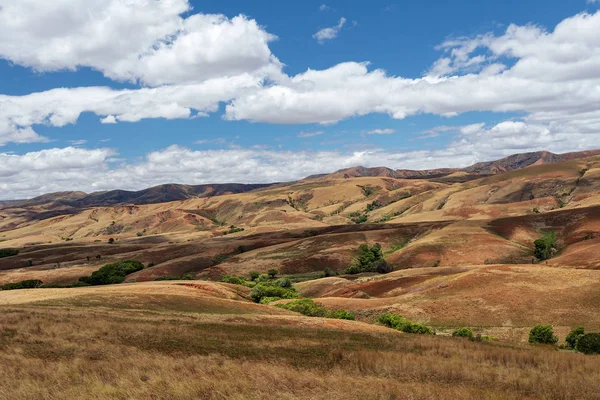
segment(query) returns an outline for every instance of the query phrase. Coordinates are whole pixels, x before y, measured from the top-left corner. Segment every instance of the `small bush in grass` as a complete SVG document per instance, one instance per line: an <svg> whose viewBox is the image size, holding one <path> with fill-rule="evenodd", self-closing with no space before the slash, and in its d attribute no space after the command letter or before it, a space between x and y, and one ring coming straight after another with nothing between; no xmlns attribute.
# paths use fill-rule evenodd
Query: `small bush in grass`
<svg viewBox="0 0 600 400"><path fill-rule="evenodd" d="M470 339L473 338L473 332L468 328L460 328L456 330L452 333L453 338L454 337L466 337Z"/></svg>
<svg viewBox="0 0 600 400"><path fill-rule="evenodd" d="M221 280L222 282L239 285L244 285L246 282L244 278L233 275L225 275Z"/></svg>
<svg viewBox="0 0 600 400"><path fill-rule="evenodd" d="M0 286L0 290L12 290L25 289L38 288L44 284L41 280L25 280L18 282L14 283L10 283L3 285Z"/></svg>
<svg viewBox="0 0 600 400"><path fill-rule="evenodd" d="M554 336L553 329L551 325L538 325L531 329L529 336L529 343L548 344L554 344L558 342L558 337Z"/></svg>
<svg viewBox="0 0 600 400"><path fill-rule="evenodd" d="M576 346L576 350L582 353L587 354L600 354L600 333L588 333L582 335L577 342Z"/></svg>
<svg viewBox="0 0 600 400"><path fill-rule="evenodd" d="M572 349L576 349L577 343L580 338L585 334L583 325L572 330L567 336L565 340L567 342L567 346Z"/></svg>
<svg viewBox="0 0 600 400"><path fill-rule="evenodd" d="M253 272L250 272L250 278L252 281L256 281L259 277L261 275L257 272L255 271L251 271Z"/></svg>
<svg viewBox="0 0 600 400"><path fill-rule="evenodd" d="M337 275L335 271L328 267L326 267L323 271L323 277L331 277Z"/></svg>
<svg viewBox="0 0 600 400"><path fill-rule="evenodd" d="M109 244L114 244L115 240L114 238L109 238L108 241Z"/></svg>
<svg viewBox="0 0 600 400"><path fill-rule="evenodd" d="M397 314L383 314L378 317L378 322L386 326L406 333L425 334L433 334L433 332L430 328L423 324L418 323L414 323Z"/></svg>
<svg viewBox="0 0 600 400"><path fill-rule="evenodd" d="M269 269L267 273L271 279L276 278L274 277L278 274L278 270L274 269Z"/></svg>
<svg viewBox="0 0 600 400"><path fill-rule="evenodd" d="M284 288L272 282L262 282L257 284L252 289L250 296L255 302L260 303L263 298L268 297L276 297L280 299L292 299L297 297L296 291L292 288Z"/></svg>

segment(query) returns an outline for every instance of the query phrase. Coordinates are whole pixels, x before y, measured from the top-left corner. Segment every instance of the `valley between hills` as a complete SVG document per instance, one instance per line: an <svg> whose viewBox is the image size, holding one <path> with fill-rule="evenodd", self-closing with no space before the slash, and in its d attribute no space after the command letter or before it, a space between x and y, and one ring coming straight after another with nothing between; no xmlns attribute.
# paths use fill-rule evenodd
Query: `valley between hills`
<svg viewBox="0 0 600 400"><path fill-rule="evenodd" d="M0 285L40 280L35 289L0 290L0 358L7 369L0 381L0 393L12 384L12 398L27 398L39 378L49 383L46 398L83 397L100 392L103 398L216 398L375 398L556 399L600 397L600 358L559 349L570 330L580 325L590 332L600 332L600 151L560 154L541 152L522 154L465 168L416 171L356 167L293 182L253 185L227 184L194 186L169 184L134 192L118 191L96 193L70 192L48 194L30 200L0 201L0 250L12 250L0 259ZM117 284L87 286L85 279L105 265L134 260L143 264ZM392 313L435 331L436 335L413 335L386 327L379 316ZM275 296L269 301L257 301L254 287L262 281L284 281L294 296ZM531 328L537 324L551 325L560 342L553 346L527 344ZM369 270L355 266L363 248L379 244L380 268ZM284 306L300 297L321 310L313 317ZM542 258L534 242L550 236L553 241ZM451 337L458 328L468 328L478 340ZM352 315L353 320L325 318L340 309ZM203 380L185 379L190 370L208 376Z"/></svg>

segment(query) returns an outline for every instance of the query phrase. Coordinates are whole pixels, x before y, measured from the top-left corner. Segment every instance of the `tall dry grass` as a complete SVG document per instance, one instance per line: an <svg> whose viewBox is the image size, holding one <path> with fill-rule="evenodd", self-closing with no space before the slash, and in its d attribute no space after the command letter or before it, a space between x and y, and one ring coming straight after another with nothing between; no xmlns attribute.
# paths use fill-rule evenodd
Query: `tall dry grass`
<svg viewBox="0 0 600 400"><path fill-rule="evenodd" d="M276 326L260 324L248 316L231 317L229 322L205 323L199 318L163 313L146 313L138 311L65 308L37 308L22 306L0 309L0 399L343 399L600 399L600 357L589 357L540 347L479 343L453 338L400 335L394 332L379 334L360 333L296 325Z"/></svg>

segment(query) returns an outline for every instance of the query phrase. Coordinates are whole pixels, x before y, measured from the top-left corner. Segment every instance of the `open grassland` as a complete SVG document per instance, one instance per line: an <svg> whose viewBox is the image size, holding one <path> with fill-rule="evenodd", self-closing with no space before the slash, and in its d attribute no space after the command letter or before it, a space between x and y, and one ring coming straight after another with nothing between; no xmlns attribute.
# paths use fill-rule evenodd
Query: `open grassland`
<svg viewBox="0 0 600 400"><path fill-rule="evenodd" d="M600 357L589 357L539 346L471 342L457 338L416 336L358 322L303 317L281 310L282 315L267 315L274 307L260 306L266 314L256 314L257 310L241 313L235 300L230 303L230 311L163 295L149 302L145 309L117 304L134 300L95 292L92 296L82 295L47 302L0 306L0 335L0 399L58 399L89 398L125 399L137 398L164 399L430 399L450 398L471 399L597 399L600 395Z"/></svg>

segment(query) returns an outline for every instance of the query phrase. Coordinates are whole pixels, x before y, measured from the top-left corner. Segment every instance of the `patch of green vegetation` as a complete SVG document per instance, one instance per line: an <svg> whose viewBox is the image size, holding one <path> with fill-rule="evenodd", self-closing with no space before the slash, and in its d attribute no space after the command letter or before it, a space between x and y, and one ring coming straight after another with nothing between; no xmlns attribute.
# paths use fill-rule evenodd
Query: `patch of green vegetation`
<svg viewBox="0 0 600 400"><path fill-rule="evenodd" d="M382 207L383 207L383 205L380 201L376 200L374 200L374 201L366 205L366 212L370 212Z"/></svg>
<svg viewBox="0 0 600 400"><path fill-rule="evenodd" d="M554 344L558 342L558 337L554 335L553 331L553 327L550 325L537 325L531 329L529 336L529 343L540 344Z"/></svg>
<svg viewBox="0 0 600 400"><path fill-rule="evenodd" d="M371 196L372 194L376 193L376 188L373 187L369 185L364 186L360 185L357 185L361 190L364 196L367 197Z"/></svg>
<svg viewBox="0 0 600 400"><path fill-rule="evenodd" d="M194 280L195 276L194 275L190 273L191 274L186 274L178 276L170 275L156 278L155 281L162 281L181 280Z"/></svg>
<svg viewBox="0 0 600 400"><path fill-rule="evenodd" d="M572 330L567 336L565 340L566 342L568 347L572 349L576 349L579 340L585 333L584 328L585 327L581 326Z"/></svg>
<svg viewBox="0 0 600 400"><path fill-rule="evenodd" d="M393 269L384 259L380 244L378 242L370 248L366 243L359 246L357 255L350 266L344 270L344 273L349 274L356 274L366 272L370 272L387 273L392 271Z"/></svg>
<svg viewBox="0 0 600 400"><path fill-rule="evenodd" d="M532 211L537 214L541 213L540 212L540 210L538 208L534 207Z"/></svg>
<svg viewBox="0 0 600 400"><path fill-rule="evenodd" d="M576 347L577 351L586 354L600 354L600 333L588 333L584 334L578 339Z"/></svg>
<svg viewBox="0 0 600 400"><path fill-rule="evenodd" d="M265 298L275 298L275 300L271 299L269 300L272 301L283 299L290 299L297 298L298 296L295 289L292 287L290 282L290 287L282 287L280 280L272 280L270 281L257 283L252 289L250 296L254 302L260 303Z"/></svg>
<svg viewBox="0 0 600 400"><path fill-rule="evenodd" d="M242 277L237 276L233 275L226 275L222 277L221 281L227 283L239 285L244 285L246 284L246 280Z"/></svg>
<svg viewBox="0 0 600 400"><path fill-rule="evenodd" d="M551 258L557 251L557 244L556 232L544 232L541 238L534 241L534 255L538 260L543 261Z"/></svg>
<svg viewBox="0 0 600 400"><path fill-rule="evenodd" d="M418 323L414 323L397 314L381 314L377 319L378 322L387 327L401 331L406 333L423 334L433 335L434 333L432 329L423 324Z"/></svg>
<svg viewBox="0 0 600 400"><path fill-rule="evenodd" d="M124 282L126 276L130 274L144 269L144 265L140 262L132 260L128 260L104 265L98 270L94 272L89 276L79 278L79 281L91 285L99 285L116 284Z"/></svg>
<svg viewBox="0 0 600 400"><path fill-rule="evenodd" d="M348 216L351 220L353 223L358 224L366 223L368 219L368 216L360 211L355 211L357 212L350 213Z"/></svg>
<svg viewBox="0 0 600 400"><path fill-rule="evenodd" d="M445 199L438 205L437 210L439 210L443 209L446 204L448 200L448 198Z"/></svg>
<svg viewBox="0 0 600 400"><path fill-rule="evenodd" d="M222 234L225 235L226 235L235 233L244 231L246 229L237 227L234 225L232 225L228 228L230 229Z"/></svg>
<svg viewBox="0 0 600 400"><path fill-rule="evenodd" d="M40 280L25 280L20 282L4 284L0 286L0 290L12 290L27 289L38 288L42 286L43 282Z"/></svg>
<svg viewBox="0 0 600 400"><path fill-rule="evenodd" d="M309 298L303 298L283 304L277 304L276 306L280 308L300 313L305 316L316 317L330 318L350 320L355 320L355 314L344 310L329 311Z"/></svg>
<svg viewBox="0 0 600 400"><path fill-rule="evenodd" d="M3 249L0 249L0 258L3 258L17 255L19 254L19 250L11 248L7 248Z"/></svg>
<svg viewBox="0 0 600 400"><path fill-rule="evenodd" d="M466 328L462 327L464 328L460 328L454 331L452 334L453 337L466 337L470 339L474 338L473 337L473 333L470 328Z"/></svg>

